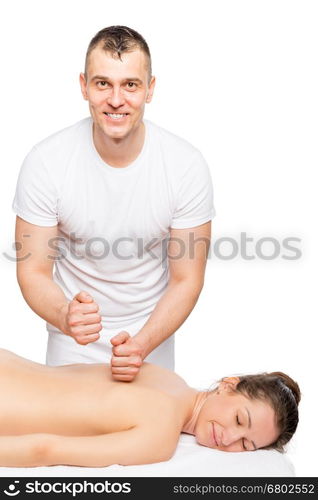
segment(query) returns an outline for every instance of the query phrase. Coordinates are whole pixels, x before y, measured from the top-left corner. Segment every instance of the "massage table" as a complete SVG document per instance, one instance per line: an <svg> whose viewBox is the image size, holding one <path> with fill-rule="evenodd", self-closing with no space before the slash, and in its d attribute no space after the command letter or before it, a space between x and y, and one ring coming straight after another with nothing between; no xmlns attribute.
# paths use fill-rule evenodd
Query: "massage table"
<svg viewBox="0 0 318 500"><path fill-rule="evenodd" d="M145 465L129 466L112 465L107 467L97 468L62 466L57 466L30 468L0 468L0 477L131 477L295 477L294 467L286 455L274 450L261 450L250 452L242 452L234 453L224 452L198 445L193 435L181 434L175 454L169 461Z"/></svg>

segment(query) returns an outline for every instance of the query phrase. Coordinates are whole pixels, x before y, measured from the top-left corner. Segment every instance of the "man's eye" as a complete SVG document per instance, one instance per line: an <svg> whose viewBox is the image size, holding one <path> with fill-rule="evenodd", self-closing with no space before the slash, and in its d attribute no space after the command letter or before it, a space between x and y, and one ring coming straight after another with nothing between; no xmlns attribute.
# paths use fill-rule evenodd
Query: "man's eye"
<svg viewBox="0 0 318 500"><path fill-rule="evenodd" d="M135 85L136 87L136 83L132 82L128 82L127 84L129 87L130 88L134 88Z"/></svg>
<svg viewBox="0 0 318 500"><path fill-rule="evenodd" d="M106 81L101 81L97 82L97 84L98 85L103 84L100 86L104 87L108 84L107 83Z"/></svg>

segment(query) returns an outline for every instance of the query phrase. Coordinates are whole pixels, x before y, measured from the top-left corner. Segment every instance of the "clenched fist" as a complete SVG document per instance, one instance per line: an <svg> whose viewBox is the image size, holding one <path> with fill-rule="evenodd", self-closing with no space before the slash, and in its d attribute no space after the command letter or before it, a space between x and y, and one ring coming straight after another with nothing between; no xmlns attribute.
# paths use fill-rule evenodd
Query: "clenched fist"
<svg viewBox="0 0 318 500"><path fill-rule="evenodd" d="M143 354L141 345L126 331L122 331L110 339L113 346L112 350L113 354L111 361L111 367L112 375L115 380L129 382L133 380L138 373L143 361L142 353Z"/></svg>
<svg viewBox="0 0 318 500"><path fill-rule="evenodd" d="M88 293L81 291L75 296L71 302L63 306L61 313L62 316L61 321L62 326L61 330L67 335L71 336L79 344L86 345L99 339L99 332L102 330L101 317L99 313L99 306Z"/></svg>

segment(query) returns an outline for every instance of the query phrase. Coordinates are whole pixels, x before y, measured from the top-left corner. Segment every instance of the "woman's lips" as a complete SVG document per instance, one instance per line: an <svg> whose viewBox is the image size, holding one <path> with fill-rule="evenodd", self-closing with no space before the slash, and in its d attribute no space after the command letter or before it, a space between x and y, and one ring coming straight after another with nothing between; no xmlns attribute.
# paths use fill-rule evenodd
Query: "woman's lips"
<svg viewBox="0 0 318 500"><path fill-rule="evenodd" d="M213 422L211 423L212 425L212 431L213 445L216 446L214 445L218 446L218 442L217 442L215 430Z"/></svg>

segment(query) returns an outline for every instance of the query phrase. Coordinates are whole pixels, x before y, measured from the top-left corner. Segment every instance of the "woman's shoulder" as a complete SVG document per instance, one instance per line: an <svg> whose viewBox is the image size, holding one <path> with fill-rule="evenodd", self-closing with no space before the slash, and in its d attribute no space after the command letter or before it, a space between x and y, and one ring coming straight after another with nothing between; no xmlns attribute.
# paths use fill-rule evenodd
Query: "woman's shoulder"
<svg viewBox="0 0 318 500"><path fill-rule="evenodd" d="M179 391L183 391L189 389L189 387L183 378L171 370L160 366L145 362L142 366L138 375L136 382L138 385L151 387L153 389L157 389L169 395L177 395Z"/></svg>
<svg viewBox="0 0 318 500"><path fill-rule="evenodd" d="M170 384L169 389L166 385L166 381L162 380L158 385L156 380L151 383L141 383L135 384L134 389L131 393L132 396L138 399L139 423L143 426L163 435L169 433L174 440L180 433L184 422L186 406L186 397L182 394L182 390L178 386L174 387Z"/></svg>

